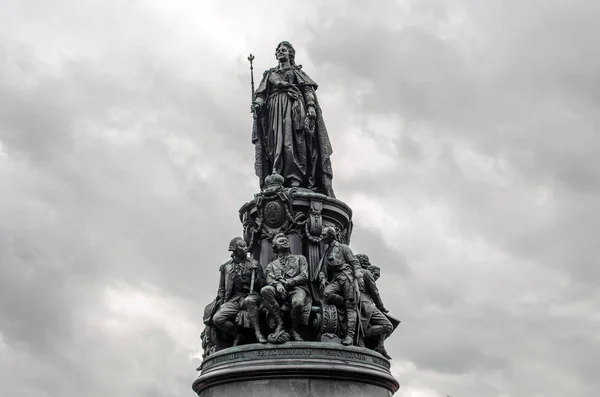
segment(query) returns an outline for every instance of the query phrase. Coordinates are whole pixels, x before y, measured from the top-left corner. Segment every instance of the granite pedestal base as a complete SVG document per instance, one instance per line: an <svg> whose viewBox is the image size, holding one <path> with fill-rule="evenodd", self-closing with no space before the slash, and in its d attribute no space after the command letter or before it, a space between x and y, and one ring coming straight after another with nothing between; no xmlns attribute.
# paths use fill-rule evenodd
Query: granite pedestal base
<svg viewBox="0 0 600 397"><path fill-rule="evenodd" d="M398 382L390 373L390 362L379 354L371 350L352 346L346 347L336 344L317 342L290 342L280 345L268 345L252 344L225 349L211 355L203 361L199 378L193 383L193 388L199 397L358 397L389 397L398 390Z"/></svg>

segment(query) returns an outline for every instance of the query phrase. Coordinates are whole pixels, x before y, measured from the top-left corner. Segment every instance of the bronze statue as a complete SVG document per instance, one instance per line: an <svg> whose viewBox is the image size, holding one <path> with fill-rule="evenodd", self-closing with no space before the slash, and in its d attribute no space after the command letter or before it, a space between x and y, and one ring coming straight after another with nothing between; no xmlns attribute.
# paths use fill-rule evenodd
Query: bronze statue
<svg viewBox="0 0 600 397"><path fill-rule="evenodd" d="M312 301L308 286L308 262L304 256L290 254L290 246L288 238L284 234L280 233L273 238L273 250L276 255L276 259L268 264L266 271L266 286L262 288L261 295L264 305L276 321L276 329L269 337L269 342L274 343L285 341L279 337L284 333L284 323L282 309L287 307L290 311L291 323L290 335L293 340L300 341L304 340L298 332L300 325L308 323Z"/></svg>
<svg viewBox="0 0 600 397"><path fill-rule="evenodd" d="M345 345L350 345L354 344L357 322L357 313L356 309L357 301L357 289L355 285L355 279L361 277L360 268L360 264L348 246L337 241L337 231L332 227L328 226L323 229L322 239L325 244L328 244L328 248L322 260L318 277L323 296L326 301L346 310L346 334L341 343Z"/></svg>
<svg viewBox="0 0 600 397"><path fill-rule="evenodd" d="M245 241L239 236L230 241L229 249L232 258L220 267L220 279L217 298L213 309L212 324L226 335L234 336L233 346L239 344L244 336L240 329L253 328L257 341L261 343L268 343L261 331L258 320L260 301L260 296L253 290L260 289L264 284L264 274L261 266L255 260L247 258L247 247Z"/></svg>
<svg viewBox="0 0 600 397"><path fill-rule="evenodd" d="M252 141L255 145L255 171L260 180L260 187L264 187L265 178L275 172L284 177L284 186L307 188L334 198L332 186L332 168L330 159L332 149L317 97L315 92L318 86L295 62L295 50L289 42L283 40L276 48L275 56L279 65L266 71L255 93L252 108L255 118L252 137ZM254 59L251 55L250 62Z"/></svg>
<svg viewBox="0 0 600 397"><path fill-rule="evenodd" d="M368 256L364 254L357 254L356 258L360 261L362 277L358 279L358 283L360 292L359 310L361 323L364 333L359 340L359 345L364 346L364 338L376 339L376 344L373 349L387 358L391 358L385 349L384 342L387 337L393 332L394 328L390 321L385 314L389 312L384 306L377 287L375 281L373 274L368 270L371 266Z"/></svg>
<svg viewBox="0 0 600 397"><path fill-rule="evenodd" d="M361 395L392 395L397 389L397 384L391 375L385 343L400 323L384 306L375 281L381 276L379 268L372 265L366 255L354 255L349 246L353 228L352 208L335 197L332 186L331 146L316 93L318 86L295 62L295 50L289 42L281 41L274 52L279 65L264 72L255 91L252 53L248 58L250 63L251 109L254 118L252 136L255 152L255 170L260 182L260 191L239 209L244 236L232 239L229 246L232 258L219 267L220 275L217 297L203 309L205 328L201 335L204 352L200 378L195 382L194 389L198 395L215 392L238 396L246 393L244 381L268 380L266 387L284 389L289 384L280 381L288 376L310 379L326 378L345 385L355 381L380 385L382 393L359 389ZM212 387L238 382L236 387L219 390ZM255 382L262 392L264 385Z"/></svg>

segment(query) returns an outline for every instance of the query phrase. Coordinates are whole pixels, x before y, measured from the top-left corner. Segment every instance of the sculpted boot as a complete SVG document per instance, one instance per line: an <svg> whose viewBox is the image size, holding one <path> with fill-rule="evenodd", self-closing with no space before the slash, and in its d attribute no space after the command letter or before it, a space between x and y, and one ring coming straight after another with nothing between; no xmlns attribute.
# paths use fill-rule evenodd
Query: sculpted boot
<svg viewBox="0 0 600 397"><path fill-rule="evenodd" d="M301 336L297 331L295 328L292 328L290 332L290 333L292 340L297 341L302 341L304 340Z"/></svg>
<svg viewBox="0 0 600 397"><path fill-rule="evenodd" d="M260 327L258 319L258 310L253 310L255 311L249 312L250 321L254 329L256 338L259 343L263 344L267 343L267 340L260 330Z"/></svg>
<svg viewBox="0 0 600 397"><path fill-rule="evenodd" d="M273 310L272 314L277 324L276 331L275 329L274 333L279 333L283 331L284 329L284 324L282 314L280 310Z"/></svg>
<svg viewBox="0 0 600 397"><path fill-rule="evenodd" d="M292 317L292 326L290 331L290 335L293 341L302 341L304 340L301 336L297 331L299 327L300 321L296 318L298 314L294 313L296 315Z"/></svg>
<svg viewBox="0 0 600 397"><path fill-rule="evenodd" d="M391 358L387 352L384 345L384 341L386 337L385 335L380 335L378 344L376 348L375 347L375 351L379 353L388 359L392 359Z"/></svg>
<svg viewBox="0 0 600 397"><path fill-rule="evenodd" d="M357 320L357 313L355 308L347 307L347 326L346 335L344 339L342 340L342 344L346 346L353 345L354 343L354 338L356 330Z"/></svg>

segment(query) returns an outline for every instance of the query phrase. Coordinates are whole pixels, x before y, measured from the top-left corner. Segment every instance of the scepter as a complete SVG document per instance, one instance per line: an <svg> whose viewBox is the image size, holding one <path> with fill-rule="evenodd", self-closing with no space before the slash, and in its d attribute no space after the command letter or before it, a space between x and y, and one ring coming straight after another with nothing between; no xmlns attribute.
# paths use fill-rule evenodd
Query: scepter
<svg viewBox="0 0 600 397"><path fill-rule="evenodd" d="M254 91L255 91L254 81L253 74L253 63L254 57L252 53L251 52L247 59L249 60L250 64L251 84L251 103L253 103L255 99Z"/></svg>

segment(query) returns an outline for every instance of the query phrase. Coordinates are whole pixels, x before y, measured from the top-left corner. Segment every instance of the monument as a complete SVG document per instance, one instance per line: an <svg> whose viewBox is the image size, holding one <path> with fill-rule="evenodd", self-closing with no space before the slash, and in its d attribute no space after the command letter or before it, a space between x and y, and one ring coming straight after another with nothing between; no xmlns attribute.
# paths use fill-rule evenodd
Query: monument
<svg viewBox="0 0 600 397"><path fill-rule="evenodd" d="M277 66L265 71L258 87L254 90L253 55L249 57L251 72L253 128L251 140L255 148L255 172L259 179L260 191L239 210L243 237L235 237L229 242L230 259L219 267L220 278L216 298L205 307L203 319L205 328L201 335L204 353L199 375L192 388L200 397L243 396L321 397L390 396L400 387L390 372L390 357L383 344L399 324L384 306L376 284L381 269L371 264L367 255L354 253L349 246L352 229L352 210L335 196L332 186L333 173L330 156L333 152L316 92L318 85L295 63L295 50L289 42L283 41L276 47Z"/></svg>

